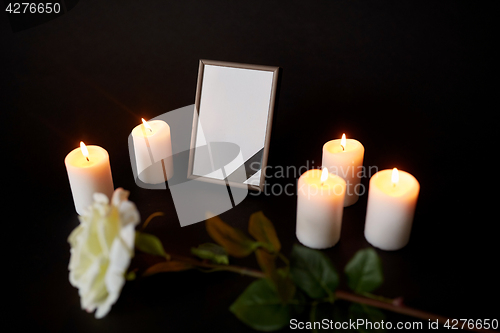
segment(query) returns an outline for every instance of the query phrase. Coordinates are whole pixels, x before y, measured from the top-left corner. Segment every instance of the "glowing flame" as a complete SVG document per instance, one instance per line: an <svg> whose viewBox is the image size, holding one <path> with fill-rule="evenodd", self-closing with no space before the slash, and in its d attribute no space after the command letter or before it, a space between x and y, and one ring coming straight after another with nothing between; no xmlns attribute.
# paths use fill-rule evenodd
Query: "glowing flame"
<svg viewBox="0 0 500 333"><path fill-rule="evenodd" d="M326 181L328 178L328 169L325 167L324 166L322 172L321 177L321 181L322 183Z"/></svg>
<svg viewBox="0 0 500 333"><path fill-rule="evenodd" d="M83 142L82 140L80 143L80 145L81 151L83 155L86 159L88 162L89 160L89 155L88 150L86 146Z"/></svg>
<svg viewBox="0 0 500 333"><path fill-rule="evenodd" d="M343 150L345 150L346 144L346 139L345 132L342 136L341 141L341 145Z"/></svg>
<svg viewBox="0 0 500 333"><path fill-rule="evenodd" d="M151 132L152 132L152 129L147 122L148 121L145 121L142 117L141 119L145 127Z"/></svg>
<svg viewBox="0 0 500 333"><path fill-rule="evenodd" d="M399 179L399 173L397 169L398 168L393 168L391 180L392 180L393 187L394 186L398 183Z"/></svg>

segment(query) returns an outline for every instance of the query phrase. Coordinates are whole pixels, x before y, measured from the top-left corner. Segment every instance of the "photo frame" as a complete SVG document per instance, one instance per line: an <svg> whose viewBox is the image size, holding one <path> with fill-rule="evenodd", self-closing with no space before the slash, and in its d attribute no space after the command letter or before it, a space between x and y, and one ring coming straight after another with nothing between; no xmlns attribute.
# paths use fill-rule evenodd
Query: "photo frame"
<svg viewBox="0 0 500 333"><path fill-rule="evenodd" d="M268 158L273 116L277 98L278 84L281 70L279 67L255 65L201 59L199 64L188 171L188 178L197 180L255 190L262 190L265 183L265 174Z"/></svg>

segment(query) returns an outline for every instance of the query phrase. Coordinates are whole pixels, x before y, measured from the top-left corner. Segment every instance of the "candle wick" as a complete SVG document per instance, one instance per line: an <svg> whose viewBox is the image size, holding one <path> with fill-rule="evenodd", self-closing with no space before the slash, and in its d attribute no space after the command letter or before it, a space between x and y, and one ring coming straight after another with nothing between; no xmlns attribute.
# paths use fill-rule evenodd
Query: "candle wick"
<svg viewBox="0 0 500 333"><path fill-rule="evenodd" d="M152 132L152 130L153 129L149 128L149 131Z"/></svg>
<svg viewBox="0 0 500 333"><path fill-rule="evenodd" d="M345 149L343 145L341 145L341 146L343 150L344 152L345 150Z"/></svg>
<svg viewBox="0 0 500 333"><path fill-rule="evenodd" d="M86 157L86 160L89 161L89 159L90 158Z"/></svg>

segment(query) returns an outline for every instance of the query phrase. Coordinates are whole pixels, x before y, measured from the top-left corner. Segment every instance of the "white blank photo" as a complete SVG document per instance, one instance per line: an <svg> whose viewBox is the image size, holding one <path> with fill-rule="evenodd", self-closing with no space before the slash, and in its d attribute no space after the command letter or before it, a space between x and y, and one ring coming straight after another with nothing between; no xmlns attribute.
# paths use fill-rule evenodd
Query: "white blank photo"
<svg viewBox="0 0 500 333"><path fill-rule="evenodd" d="M273 80L273 72L267 71L210 65L206 65L204 69L199 111L196 145L198 147L214 142L221 142L234 143L240 147L243 163L231 163L225 167L225 176L228 176L255 154L264 148ZM193 174L199 174L198 170L202 170L199 166L212 163L204 157L195 155L193 170ZM214 172L210 176L214 178L223 179L222 173Z"/></svg>

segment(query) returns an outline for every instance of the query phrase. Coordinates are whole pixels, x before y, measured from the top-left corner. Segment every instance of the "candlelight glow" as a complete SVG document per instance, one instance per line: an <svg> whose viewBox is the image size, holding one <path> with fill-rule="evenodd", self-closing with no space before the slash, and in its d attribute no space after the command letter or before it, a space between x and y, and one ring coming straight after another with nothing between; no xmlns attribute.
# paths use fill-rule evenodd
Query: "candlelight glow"
<svg viewBox="0 0 500 333"><path fill-rule="evenodd" d="M342 136L341 141L341 145L343 149L344 150L345 150L346 144L346 139L345 132Z"/></svg>
<svg viewBox="0 0 500 333"><path fill-rule="evenodd" d="M141 119L145 127L151 132L152 132L152 129L147 122L148 121L145 121L142 117Z"/></svg>
<svg viewBox="0 0 500 333"><path fill-rule="evenodd" d="M394 186L398 183L399 179L399 173L397 169L398 168L393 168L391 180L392 180L393 186Z"/></svg>
<svg viewBox="0 0 500 333"><path fill-rule="evenodd" d="M325 167L324 166L322 171L321 178L321 182L325 182L328 178L328 169Z"/></svg>
<svg viewBox="0 0 500 333"><path fill-rule="evenodd" d="M83 142L83 141L80 142L80 146L83 156L87 159L85 160L89 161L89 155L88 150L86 146Z"/></svg>

